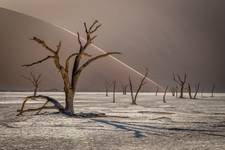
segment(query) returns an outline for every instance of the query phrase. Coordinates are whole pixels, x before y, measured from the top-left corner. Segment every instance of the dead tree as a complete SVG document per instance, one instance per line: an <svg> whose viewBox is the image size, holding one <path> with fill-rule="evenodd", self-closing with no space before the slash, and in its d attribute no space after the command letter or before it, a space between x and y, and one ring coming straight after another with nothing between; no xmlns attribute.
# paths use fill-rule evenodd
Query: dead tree
<svg viewBox="0 0 225 150"><path fill-rule="evenodd" d="M198 93L200 88L200 83L199 81L197 85L195 85L195 90L194 97L192 98L196 99Z"/></svg>
<svg viewBox="0 0 225 150"><path fill-rule="evenodd" d="M177 98L178 96L178 86L176 84L176 88L174 89L176 89L175 94Z"/></svg>
<svg viewBox="0 0 225 150"><path fill-rule="evenodd" d="M168 88L168 86L166 86L163 97L163 103L166 103L166 96Z"/></svg>
<svg viewBox="0 0 225 150"><path fill-rule="evenodd" d="M159 88L157 87L155 95L156 97L158 94Z"/></svg>
<svg viewBox="0 0 225 150"><path fill-rule="evenodd" d="M116 97L115 95L116 91L116 81L113 81L113 103L117 102L116 101Z"/></svg>
<svg viewBox="0 0 225 150"><path fill-rule="evenodd" d="M109 96L108 93L111 86L111 85L106 79L105 84L105 88L106 96L108 97Z"/></svg>
<svg viewBox="0 0 225 150"><path fill-rule="evenodd" d="M141 81L135 94L134 96L134 94L132 82L130 76L129 77L129 85L131 94L132 102L131 104L133 105L137 105L136 101L139 93L141 89L145 83L146 82L144 82L147 77L148 73L148 72L147 68L145 74L143 77Z"/></svg>
<svg viewBox="0 0 225 150"><path fill-rule="evenodd" d="M37 75L37 77L34 73L33 75L33 72L30 72L30 76L29 77L27 76L22 75L22 77L32 83L33 87L34 87L33 91L33 93L34 91L33 96L36 96L38 90L41 80L41 78L42 74Z"/></svg>
<svg viewBox="0 0 225 150"><path fill-rule="evenodd" d="M69 55L66 60L64 65L62 64L61 64L59 52L61 51L61 42L59 42L56 48L56 49L51 48L45 41L38 38L39 37L34 37L30 40L34 41L46 49L46 50L51 54L39 60L29 64L23 65L25 67L30 67L44 62L48 60L53 60L55 66L57 70L60 74L64 84L65 102L65 107L62 109L58 107L56 108L62 111L59 112L62 112L67 115L74 115L74 98L77 88L77 84L80 78L80 76L84 69L92 63L97 60L113 54L121 54L118 52L110 52L106 53L93 57L90 55L86 53L87 48L89 47L97 36L93 34L98 30L101 26L96 19L93 23L89 28L85 22L84 24L86 39L82 41L79 32L77 34L78 38L79 50L78 52L75 52ZM81 59L82 61L84 57L89 57L89 59L85 62L81 64ZM73 59L73 62L71 70L71 74L69 73L70 67L70 61L72 61ZM53 102L56 103L61 106L61 104L56 100ZM41 98L43 98L47 99L48 98L42 96ZM25 110L21 109L21 113ZM51 102L53 101L48 101Z"/></svg>
<svg viewBox="0 0 225 150"><path fill-rule="evenodd" d="M215 83L214 85L213 83L211 93L211 97L214 97Z"/></svg>
<svg viewBox="0 0 225 150"><path fill-rule="evenodd" d="M182 80L179 74L174 74L173 72L173 79L180 87L180 98L184 98L183 94L185 85L186 83L187 77L187 73L185 73L183 78Z"/></svg>
<svg viewBox="0 0 225 150"><path fill-rule="evenodd" d="M124 96L125 94L126 96L127 90L128 85L127 84L119 83L121 84L121 88Z"/></svg>
<svg viewBox="0 0 225 150"><path fill-rule="evenodd" d="M200 86L200 82L199 81L197 85L195 85L195 89L194 96L192 96L192 91L190 83L188 83L188 88L189 98L192 99L196 99L197 95L199 91Z"/></svg>

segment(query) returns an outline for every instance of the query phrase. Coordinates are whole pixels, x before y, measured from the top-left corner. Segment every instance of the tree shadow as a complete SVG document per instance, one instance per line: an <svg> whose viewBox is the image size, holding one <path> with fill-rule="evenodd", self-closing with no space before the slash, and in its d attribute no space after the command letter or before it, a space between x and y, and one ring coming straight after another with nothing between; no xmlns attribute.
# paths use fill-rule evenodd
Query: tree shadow
<svg viewBox="0 0 225 150"><path fill-rule="evenodd" d="M180 132L193 133L193 132L207 135L214 136L225 137L225 135L218 133L223 133L223 131L219 130L200 129L183 128L175 127L162 127L146 125L140 125L132 123L128 123L115 121L111 121L99 119L91 119L97 122L113 126L119 129L120 129L133 132L135 138L141 138L146 137L146 134L158 135L159 136L164 136L168 137L175 134L179 134Z"/></svg>
<svg viewBox="0 0 225 150"><path fill-rule="evenodd" d="M159 132L155 132L150 130L146 130L146 129L139 126L135 124L130 124L122 122L112 121L103 120L97 119L91 119L94 121L105 124L113 126L117 128L117 129L121 129L129 132L129 131L133 132L135 138L142 138L147 136L144 134L149 133L153 135L162 136L166 136L168 135L163 135L163 134Z"/></svg>

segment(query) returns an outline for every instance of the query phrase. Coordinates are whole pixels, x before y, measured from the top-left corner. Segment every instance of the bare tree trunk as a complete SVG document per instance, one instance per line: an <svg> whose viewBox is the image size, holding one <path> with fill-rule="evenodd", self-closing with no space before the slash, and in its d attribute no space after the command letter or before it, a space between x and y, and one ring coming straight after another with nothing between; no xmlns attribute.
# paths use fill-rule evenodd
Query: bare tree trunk
<svg viewBox="0 0 225 150"><path fill-rule="evenodd" d="M74 113L74 102L73 104L74 100L75 92L71 90L69 90L65 92L66 97L65 104L65 112L69 115L73 115Z"/></svg>
<svg viewBox="0 0 225 150"><path fill-rule="evenodd" d="M176 74L176 76L173 72L173 79L180 87L180 98L184 98L183 94L184 90L184 87L186 83L187 79L187 73L185 73L183 79L181 79L180 75Z"/></svg>
<svg viewBox="0 0 225 150"><path fill-rule="evenodd" d="M175 92L177 98L178 96L178 87L176 85L176 91Z"/></svg>
<svg viewBox="0 0 225 150"><path fill-rule="evenodd" d="M139 93L141 89L145 83L146 82L144 82L148 75L148 70L146 67L146 71L145 74L142 79L135 94L136 95L134 95L132 82L130 76L129 77L129 83L130 87L129 85L130 89L132 102L131 104L133 105L137 105L136 101Z"/></svg>
<svg viewBox="0 0 225 150"><path fill-rule="evenodd" d="M214 96L215 84L213 84L211 92L211 97L215 97Z"/></svg>
<svg viewBox="0 0 225 150"><path fill-rule="evenodd" d="M199 93L200 83L198 83L195 87L195 93L193 98L196 99L197 97L198 91Z"/></svg>
<svg viewBox="0 0 225 150"><path fill-rule="evenodd" d="M34 96L38 95L37 94L38 86L35 86L34 91L33 97Z"/></svg>
<svg viewBox="0 0 225 150"><path fill-rule="evenodd" d="M109 91L110 86L111 86L109 82L107 81L105 81L105 90L107 98L109 95L108 93Z"/></svg>
<svg viewBox="0 0 225 150"><path fill-rule="evenodd" d="M194 96L192 96L192 92L190 83L188 83L188 90L190 99L196 99L197 95L199 91L200 85L200 84L199 82L196 86L195 84L195 91Z"/></svg>
<svg viewBox="0 0 225 150"><path fill-rule="evenodd" d="M155 95L157 96L158 94L159 88L157 87Z"/></svg>
<svg viewBox="0 0 225 150"><path fill-rule="evenodd" d="M127 85L124 85L122 89L123 91L123 95L126 95L127 91Z"/></svg>
<svg viewBox="0 0 225 150"><path fill-rule="evenodd" d="M167 86L164 92L163 99L163 103L166 103L166 96L168 88L168 86Z"/></svg>
<svg viewBox="0 0 225 150"><path fill-rule="evenodd" d="M190 83L188 83L188 88L189 98L192 99L192 93Z"/></svg>
<svg viewBox="0 0 225 150"><path fill-rule="evenodd" d="M115 97L116 89L116 81L114 81L113 84L113 103L117 102L116 101L116 95Z"/></svg>

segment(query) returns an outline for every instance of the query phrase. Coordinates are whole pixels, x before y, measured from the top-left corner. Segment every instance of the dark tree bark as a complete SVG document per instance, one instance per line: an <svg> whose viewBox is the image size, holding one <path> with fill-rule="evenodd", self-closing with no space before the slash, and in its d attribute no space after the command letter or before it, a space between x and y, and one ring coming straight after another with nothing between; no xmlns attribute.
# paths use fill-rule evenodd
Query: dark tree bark
<svg viewBox="0 0 225 150"><path fill-rule="evenodd" d="M177 98L178 96L178 86L176 84L176 89L175 94Z"/></svg>
<svg viewBox="0 0 225 150"><path fill-rule="evenodd" d="M198 91L199 93L200 86L200 82L196 85L195 86L195 93L193 98L196 99L197 97Z"/></svg>
<svg viewBox="0 0 225 150"><path fill-rule="evenodd" d="M213 84L211 92L211 97L215 97L214 96L215 84Z"/></svg>
<svg viewBox="0 0 225 150"><path fill-rule="evenodd" d="M189 82L188 84L188 88L189 98L192 99L192 92L191 87Z"/></svg>
<svg viewBox="0 0 225 150"><path fill-rule="evenodd" d="M55 66L61 75L64 84L65 102L65 106L64 110L65 114L69 115L73 115L74 113L74 109L73 105L75 93L77 89L77 84L80 78L80 76L84 69L88 66L93 62L97 60L113 54L121 54L118 52L112 52L106 53L93 57L90 55L86 53L87 48L89 47L97 36L93 34L101 27L100 23L98 26L98 22L97 20L88 28L85 22L84 24L86 39L83 43L81 39L79 33L77 33L78 37L79 51L72 54L68 56L64 65L61 64L59 53L61 49L61 42L57 45L57 49L55 50L48 46L45 41L40 39L36 37L34 37L31 39L39 44L51 53L52 54L44 58L30 64L23 65L24 67L28 67L33 66L37 64L39 64L48 60L53 60ZM70 65L69 64L72 58L74 61L72 67L72 72L73 73L69 74ZM81 61L83 57L87 57L91 58L89 59L81 65Z"/></svg>
<svg viewBox="0 0 225 150"><path fill-rule="evenodd" d="M130 76L129 77L129 85L131 94L132 102L131 104L133 105L137 105L136 101L139 93L141 89L145 83L146 82L144 82L146 78L148 75L148 71L146 68L146 72L141 81L135 94L136 95L134 95L132 82Z"/></svg>
<svg viewBox="0 0 225 150"><path fill-rule="evenodd" d="M37 94L38 89L41 81L41 78L42 74L37 75L36 77L35 73L34 75L32 71L30 74L30 77L26 76L23 75L22 77L32 83L33 87L34 87L33 92L34 90L33 96L36 96Z"/></svg>
<svg viewBox="0 0 225 150"><path fill-rule="evenodd" d="M128 85L127 84L119 83L121 84L121 88L124 96L125 94L126 96L127 90Z"/></svg>
<svg viewBox="0 0 225 150"><path fill-rule="evenodd" d="M157 87L155 94L156 97L158 94L159 88Z"/></svg>
<svg viewBox="0 0 225 150"><path fill-rule="evenodd" d="M116 101L116 94L115 96L116 90L116 81L113 81L113 103L117 102Z"/></svg>
<svg viewBox="0 0 225 150"><path fill-rule="evenodd" d="M180 98L184 98L183 94L184 92L184 87L186 83L187 77L187 73L185 73L183 79L181 79L180 75L177 74L173 74L173 79L180 87Z"/></svg>
<svg viewBox="0 0 225 150"><path fill-rule="evenodd" d="M195 84L195 92L193 97L192 95L192 91L190 83L188 83L188 88L189 98L192 99L196 99L197 95L199 91L200 85L200 84L199 82L196 86Z"/></svg>
<svg viewBox="0 0 225 150"><path fill-rule="evenodd" d="M166 96L168 88L168 86L166 86L163 97L163 103L166 103Z"/></svg>
<svg viewBox="0 0 225 150"><path fill-rule="evenodd" d="M105 81L105 90L107 98L109 95L108 93L111 85L108 81Z"/></svg>

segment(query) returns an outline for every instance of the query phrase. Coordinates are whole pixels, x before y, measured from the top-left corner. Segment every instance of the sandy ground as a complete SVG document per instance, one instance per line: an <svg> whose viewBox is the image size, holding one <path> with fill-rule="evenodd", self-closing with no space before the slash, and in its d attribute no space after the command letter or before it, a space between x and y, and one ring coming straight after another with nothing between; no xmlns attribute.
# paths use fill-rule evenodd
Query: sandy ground
<svg viewBox="0 0 225 150"><path fill-rule="evenodd" d="M225 95L221 94L214 97L206 97L195 100L183 99L177 99L169 95L166 103L162 103L162 96L156 96L149 94L141 94L138 99L137 106L130 105L130 95L125 96L121 94L117 94L117 101L114 105L112 102L112 97L105 97L104 93L80 93L76 96L75 107L76 112L102 112L113 117L97 118L70 118L59 114L51 113L45 111L40 115L35 115L31 113L26 113L22 116L16 118L16 111L21 105L23 98L30 93L0 93L0 150L7 150L32 150L38 149L59 150L68 150L72 149L77 150L221 150L225 149ZM63 93L46 93L46 94L63 101ZM30 107L38 107L41 102L33 101L26 106Z"/></svg>

